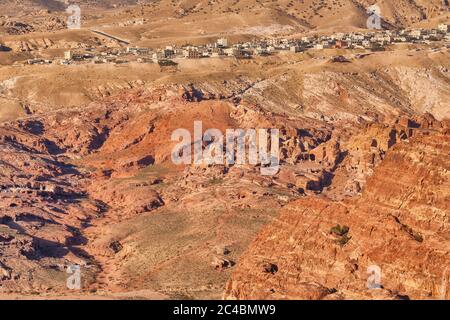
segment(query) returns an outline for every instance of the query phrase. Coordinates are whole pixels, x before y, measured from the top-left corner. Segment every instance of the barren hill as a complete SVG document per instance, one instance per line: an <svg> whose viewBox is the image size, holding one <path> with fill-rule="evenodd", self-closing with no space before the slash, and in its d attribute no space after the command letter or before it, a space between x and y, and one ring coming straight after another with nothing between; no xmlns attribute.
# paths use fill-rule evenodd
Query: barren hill
<svg viewBox="0 0 450 320"><path fill-rule="evenodd" d="M387 153L386 158L371 177L361 198L356 201L333 202L323 197L299 200L284 208L280 216L260 233L243 257L227 286L225 297L232 299L402 299L449 299L448 280L447 267L450 257L450 249L447 244L449 226L448 221L450 185L449 164L445 158L449 151L449 132L442 134L433 134L415 138L408 144L402 143ZM381 271L380 290L371 290L367 285L368 274L374 265Z"/></svg>
<svg viewBox="0 0 450 320"><path fill-rule="evenodd" d="M140 1L138 6L137 1L94 1L85 0L76 2L81 7L83 16L88 17L96 14L96 9L107 8L115 8L109 19L114 18L116 23L127 17L147 17L150 23L162 19L171 24L170 19L189 20L207 28L206 22L213 23L228 20L229 24L221 24L229 29L247 28L247 32L253 33L251 28L272 26L272 28L283 26L299 30L315 30L343 28L366 28L367 14L367 9L375 3L381 8L381 18L393 27L399 28L411 26L417 23L433 19L447 17L449 8L445 1L439 0L386 0L382 1L366 0L338 0L334 1L312 0L293 1L289 0L272 1L266 0L259 1L249 0L234 1L230 0L218 0L214 1L196 0L171 1L167 0L149 1ZM0 4L1 12L13 16L20 12L45 14L39 11L43 9L62 13L68 5L63 1L26 0L20 1L6 0Z"/></svg>

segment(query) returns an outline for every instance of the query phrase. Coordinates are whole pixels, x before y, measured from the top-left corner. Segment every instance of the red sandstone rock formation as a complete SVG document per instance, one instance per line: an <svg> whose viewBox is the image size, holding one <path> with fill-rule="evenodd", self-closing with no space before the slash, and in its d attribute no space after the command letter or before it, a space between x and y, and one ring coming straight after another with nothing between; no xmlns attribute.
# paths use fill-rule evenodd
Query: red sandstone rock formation
<svg viewBox="0 0 450 320"><path fill-rule="evenodd" d="M224 297L228 299L337 299L370 298L381 299L388 298L437 299L450 297L448 273L447 267L450 262L449 232L450 194L450 164L448 160L450 149L450 137L448 133L432 133L412 139L410 143L401 143L388 152L383 162L376 168L373 176L369 178L362 197L356 200L335 202L320 197L297 200L285 207L279 217L263 229L240 260L225 290ZM367 289L368 269L372 264L381 268L381 289ZM348 233L337 235L333 230L338 226L348 226ZM272 266L268 273L267 264Z"/></svg>

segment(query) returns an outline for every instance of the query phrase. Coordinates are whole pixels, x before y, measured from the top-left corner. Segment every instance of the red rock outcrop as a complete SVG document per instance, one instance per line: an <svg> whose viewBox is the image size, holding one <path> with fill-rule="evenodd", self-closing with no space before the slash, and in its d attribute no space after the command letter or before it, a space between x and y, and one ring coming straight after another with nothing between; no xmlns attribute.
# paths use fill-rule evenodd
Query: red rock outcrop
<svg viewBox="0 0 450 320"><path fill-rule="evenodd" d="M228 299L310 299L401 298L422 299L450 297L448 270L450 259L449 235L450 193L450 164L448 157L450 150L450 136L447 132L415 137L408 143L401 143L386 153L386 157L369 178L361 199L336 202L320 197L297 200L285 207L279 217L263 229L240 260L225 290L224 297ZM371 266L378 266L381 271L380 289L368 289ZM273 266L268 273L268 263Z"/></svg>
<svg viewBox="0 0 450 320"><path fill-rule="evenodd" d="M436 296L438 265L446 262L445 251L436 245L438 236L446 239L447 231L445 196L448 189L435 189L447 182L444 160L448 146L445 123L432 118L400 120L385 124L372 124L345 122L336 127L317 120L282 116L268 112L254 104L236 99L206 98L193 87L181 90L176 86L162 86L146 90L130 90L80 108L53 112L4 123L0 126L0 272L1 291L37 292L65 292L66 266L75 263L83 266L84 291L115 292L146 288L193 297L219 297L228 278L235 269L235 261L240 264L228 287L227 297L298 298L311 299L363 297L395 298L405 294L412 297ZM170 140L174 129L185 128L192 133L195 120L202 120L204 130L215 127L224 133L227 128L280 128L281 169L275 176L260 176L260 165L174 165L171 160L172 149L176 142ZM363 276L368 265L379 263L384 274L395 279L383 284L386 290L363 292ZM355 180L355 173L361 173L359 189L354 194L364 193L362 200L330 201L347 182ZM261 253L253 262L252 248L242 261L241 254L263 225L274 218L291 201L295 201L258 237L255 246ZM414 252L426 258L418 268L413 264ZM399 273L408 275L403 287L395 280ZM397 248L405 247L408 253L396 260ZM228 248L217 253L217 246ZM380 191L387 184L390 191ZM264 281L270 281L269 292ZM269 234L279 232L276 239ZM409 276L404 268L412 268Z"/></svg>

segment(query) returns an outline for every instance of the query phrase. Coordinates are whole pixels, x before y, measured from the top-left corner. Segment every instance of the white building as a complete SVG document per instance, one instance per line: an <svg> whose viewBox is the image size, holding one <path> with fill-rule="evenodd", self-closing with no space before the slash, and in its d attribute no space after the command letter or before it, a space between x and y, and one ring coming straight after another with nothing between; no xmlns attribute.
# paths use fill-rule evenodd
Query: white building
<svg viewBox="0 0 450 320"><path fill-rule="evenodd" d="M225 55L230 56L234 55L233 54L233 48L225 48L227 49L223 49L225 50L223 51Z"/></svg>
<svg viewBox="0 0 450 320"><path fill-rule="evenodd" d="M394 41L397 42L407 42L407 41L406 37L400 36L396 36L398 37L394 37Z"/></svg>
<svg viewBox="0 0 450 320"><path fill-rule="evenodd" d="M228 40L225 38L219 38L217 41L217 45L221 47L228 47Z"/></svg>
<svg viewBox="0 0 450 320"><path fill-rule="evenodd" d="M450 27L446 24L440 24L439 23L438 28L439 31L447 33L449 28Z"/></svg>
<svg viewBox="0 0 450 320"><path fill-rule="evenodd" d="M64 54L64 59L67 60L71 60L72 58L72 53L69 49L69 51L65 51Z"/></svg>
<svg viewBox="0 0 450 320"><path fill-rule="evenodd" d="M154 63L158 63L159 59L160 59L160 55L159 54L155 52L155 53L152 54L152 60Z"/></svg>
<svg viewBox="0 0 450 320"><path fill-rule="evenodd" d="M355 34L351 36L352 40L357 41L363 41L365 39L364 35L360 34Z"/></svg>
<svg viewBox="0 0 450 320"><path fill-rule="evenodd" d="M371 42L367 40L363 40L365 41L362 41L362 46L367 48L371 46Z"/></svg>
<svg viewBox="0 0 450 320"><path fill-rule="evenodd" d="M420 39L420 38L422 34L421 30L413 30L410 32L410 36L417 38L415 39Z"/></svg>
<svg viewBox="0 0 450 320"><path fill-rule="evenodd" d="M338 33L334 35L334 38L338 40L342 40L345 36L345 34L343 33Z"/></svg>

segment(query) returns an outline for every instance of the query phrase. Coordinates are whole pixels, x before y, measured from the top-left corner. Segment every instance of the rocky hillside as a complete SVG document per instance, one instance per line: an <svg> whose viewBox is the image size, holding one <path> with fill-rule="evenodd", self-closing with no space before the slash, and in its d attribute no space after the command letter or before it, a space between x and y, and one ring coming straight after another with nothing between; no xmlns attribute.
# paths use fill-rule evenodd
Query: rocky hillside
<svg viewBox="0 0 450 320"><path fill-rule="evenodd" d="M448 152L448 121L438 121L431 115L408 117L408 112L397 111L404 115L376 122L342 119L334 123L301 115L287 117L251 102L243 90L240 95L231 94L239 85L230 82L217 93L210 84L209 90L191 85L162 85L146 89L134 89L70 110L47 111L21 119L2 123L0 132L1 160L0 186L2 294L20 295L38 292L45 296L70 294L65 288L66 270L72 264L81 265L83 276L83 295L147 297L220 298L229 276L226 298L244 298L293 297L298 298L349 297L362 288L364 269L369 263L380 264L386 277L386 297L397 294L418 298L437 295L437 280L448 253L438 240L446 238L448 179L445 157ZM192 132L193 120L202 120L204 131L208 128L280 128L281 170L276 176L261 176L258 166L174 166L169 158L174 143L170 137L175 128L185 128ZM302 288L304 283L306 295L289 295L291 290ZM373 119L384 119L382 113L374 111ZM350 228L341 235L338 225ZM415 257L432 257L417 263Z"/></svg>
<svg viewBox="0 0 450 320"><path fill-rule="evenodd" d="M419 132L417 136L392 148L370 178L360 199L350 201L334 202L324 197L315 197L294 201L284 208L279 217L263 229L243 256L227 285L225 299L368 299L372 298L403 299L449 298L449 280L446 268L450 258L450 249L446 243L449 235L449 201L450 181L448 155L450 149L449 130L435 124L432 128ZM375 265L381 269L380 289L369 289L367 285Z"/></svg>
<svg viewBox="0 0 450 320"><path fill-rule="evenodd" d="M201 98L191 88L161 87L147 91L132 91L71 111L59 111L22 120L2 123L1 131L1 187L1 231L2 293L25 294L37 291L43 294L64 294L66 270L71 264L81 264L83 272L83 292L100 295L128 293L145 289L162 292L168 296L203 297L220 297L231 267L259 229L290 199L297 198L310 191L293 187L290 180L295 166L288 167L279 178L262 177L257 166L234 166L174 167L170 160L170 153L174 144L170 138L172 131L196 120L202 120L205 128L247 127L240 114L250 123L258 123L263 127L282 118L269 119L269 114L225 100ZM301 162L296 156L306 144L311 148L329 139L328 130L304 129L300 134L295 128L301 126L300 121L284 124L283 144L289 147L285 157L292 157L293 164ZM319 179L325 172L319 171L302 179L303 184ZM238 240L233 235L237 232L241 235ZM294 135L299 140L292 145ZM243 189L235 190L236 183Z"/></svg>
<svg viewBox="0 0 450 320"><path fill-rule="evenodd" d="M137 1L133 0L97 1L83 0L76 3L84 9L89 8L89 13L82 11L86 18L92 10L103 9L109 9L124 10L132 15L121 13L114 14L116 19L144 16L152 20L167 17L181 19L186 18L201 23L200 19L211 16L220 20L227 18L237 23L233 25L227 25L226 29L242 32L258 33L258 31L267 34L270 30L278 32L300 30L312 30L345 27L353 27L366 28L367 14L367 8L377 2L381 10L381 15L386 24L394 27L401 28L432 19L448 16L448 3L441 0L386 0L382 1L366 0L307 0L297 1L285 0L275 1L265 0L261 1L249 0L234 1L228 0L209 1L205 0L189 0L177 1L161 0L155 1L151 0ZM48 0L6 0L0 4L0 11L12 17L18 12L25 12L34 16L36 22L50 12L63 12L67 7L66 1ZM246 23L242 24L236 16L246 19Z"/></svg>

